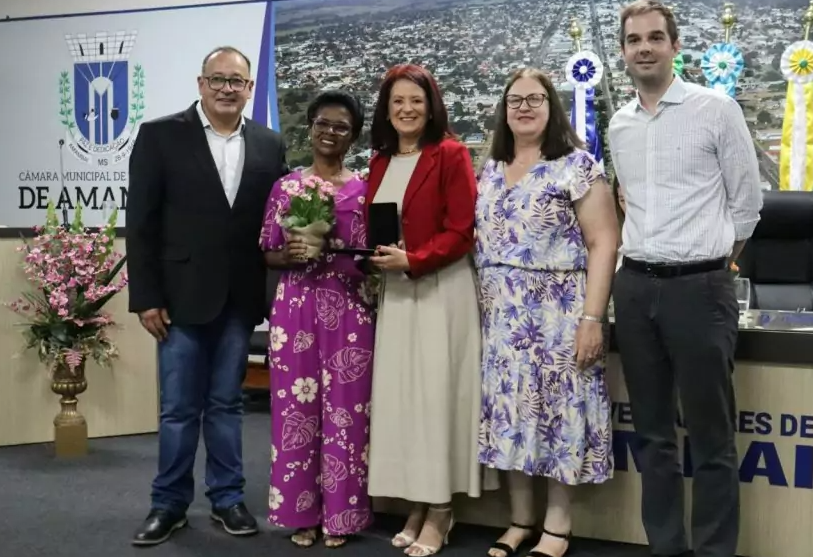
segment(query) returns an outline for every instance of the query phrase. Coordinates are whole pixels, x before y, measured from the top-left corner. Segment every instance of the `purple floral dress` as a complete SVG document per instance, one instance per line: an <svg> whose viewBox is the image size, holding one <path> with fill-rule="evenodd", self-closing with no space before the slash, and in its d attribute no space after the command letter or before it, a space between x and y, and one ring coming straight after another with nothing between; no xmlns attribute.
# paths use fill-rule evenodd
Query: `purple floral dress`
<svg viewBox="0 0 813 557"><path fill-rule="evenodd" d="M269 321L270 388L272 421L269 520L274 525L291 528L307 528L321 524L324 534L336 536L353 534L367 527L373 519L367 489L367 464L369 448L369 423L374 337L374 311L365 276L357 267L352 255L323 254L321 258L301 270L282 273ZM364 208L367 183L357 177L343 185L336 197L336 222L329 241L335 246L366 247ZM281 185L282 181L300 179L300 173L294 172L275 184L267 203L261 241L262 250L280 250L285 242L280 222L290 202Z"/></svg>
<svg viewBox="0 0 813 557"><path fill-rule="evenodd" d="M527 475L550 477L564 484L601 483L612 477L611 412L603 359L582 373L575 366L575 337L585 297L587 252L573 203L587 193L602 171L590 154L579 150L558 160L540 162L514 186L507 187L502 163L487 162L479 181L476 214L477 239L475 260L480 283L483 319L483 382L479 461L491 469L523 471Z"/></svg>

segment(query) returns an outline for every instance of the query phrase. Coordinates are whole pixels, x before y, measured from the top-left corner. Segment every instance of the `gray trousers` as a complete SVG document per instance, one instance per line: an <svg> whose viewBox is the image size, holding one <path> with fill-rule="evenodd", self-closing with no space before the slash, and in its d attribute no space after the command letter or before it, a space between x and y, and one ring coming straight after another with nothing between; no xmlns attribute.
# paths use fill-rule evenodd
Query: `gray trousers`
<svg viewBox="0 0 813 557"><path fill-rule="evenodd" d="M733 364L738 328L738 309L732 275L727 270L721 270L670 278L655 278L623 267L617 274L613 291L617 340L639 446L642 483L642 518L652 552L657 555L678 555L688 549L684 520L684 486L675 428L678 394L689 439L693 473L691 533L696 557L735 557L739 528L739 492L738 461L735 444L736 411L732 380Z"/></svg>

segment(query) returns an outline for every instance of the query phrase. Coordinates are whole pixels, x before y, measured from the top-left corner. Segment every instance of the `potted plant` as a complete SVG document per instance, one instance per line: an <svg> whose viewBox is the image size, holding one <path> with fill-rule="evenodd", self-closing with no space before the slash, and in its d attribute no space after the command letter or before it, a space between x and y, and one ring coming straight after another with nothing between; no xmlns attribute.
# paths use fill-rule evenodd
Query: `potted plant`
<svg viewBox="0 0 813 557"><path fill-rule="evenodd" d="M23 267L27 280L33 287L31 291L23 293L20 299L7 304L13 311L26 318L24 328L25 348L35 350L41 362L46 365L51 377L51 389L60 396L61 410L54 419L56 452L58 456L82 455L87 452L87 423L77 408L77 396L87 389L85 365L89 359L103 366L109 366L119 353L107 333L114 323L110 315L102 311L107 302L127 285L126 272L122 270L127 258L114 250L115 226L118 210L114 210L107 223L97 231L85 229L82 220L82 208L77 206L73 223L66 227L59 224L53 202L48 205L45 226L34 228L35 234L32 239L23 239L23 245L18 249L23 255Z"/></svg>

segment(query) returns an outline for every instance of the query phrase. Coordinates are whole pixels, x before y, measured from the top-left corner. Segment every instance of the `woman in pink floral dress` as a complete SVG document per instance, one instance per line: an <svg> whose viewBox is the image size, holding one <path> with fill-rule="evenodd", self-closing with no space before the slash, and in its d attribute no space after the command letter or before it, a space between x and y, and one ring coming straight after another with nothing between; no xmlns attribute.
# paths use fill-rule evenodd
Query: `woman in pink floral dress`
<svg viewBox="0 0 813 557"><path fill-rule="evenodd" d="M267 203L261 241L269 266L283 269L269 320L269 347L272 430L269 520L274 525L296 529L291 541L305 548L314 544L320 526L327 546L343 546L347 537L365 528L373 521L367 489L367 469L372 353L374 341L373 307L367 292L367 281L351 255L323 253L315 260L302 261L305 245L288 240L280 224L289 205L288 191L307 176L315 176L339 186L335 199L335 224L328 238L333 247L367 247L363 212L367 183L343 167L342 160L362 129L363 113L357 100L344 92L332 91L321 94L307 109L314 160L312 167L286 175L274 187Z"/></svg>

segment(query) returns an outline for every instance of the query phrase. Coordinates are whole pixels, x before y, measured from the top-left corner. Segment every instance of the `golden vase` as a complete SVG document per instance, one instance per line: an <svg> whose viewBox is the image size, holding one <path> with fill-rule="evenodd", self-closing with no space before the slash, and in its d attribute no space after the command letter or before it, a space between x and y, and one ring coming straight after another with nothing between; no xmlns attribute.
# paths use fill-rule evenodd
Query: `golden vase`
<svg viewBox="0 0 813 557"><path fill-rule="evenodd" d="M78 401L77 396L86 391L87 383L83 361L72 373L68 365L58 365L53 369L51 388L54 393L61 395L60 400L61 409L54 419L54 427L55 451L57 457L73 457L86 455L88 446L87 425L85 418L77 409Z"/></svg>

